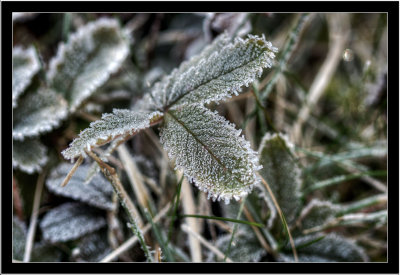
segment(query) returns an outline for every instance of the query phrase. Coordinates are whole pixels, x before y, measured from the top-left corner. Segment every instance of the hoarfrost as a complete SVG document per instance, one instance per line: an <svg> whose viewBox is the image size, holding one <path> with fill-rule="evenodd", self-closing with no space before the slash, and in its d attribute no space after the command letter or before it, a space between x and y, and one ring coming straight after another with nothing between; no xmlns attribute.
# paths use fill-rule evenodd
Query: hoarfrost
<svg viewBox="0 0 400 275"><path fill-rule="evenodd" d="M177 168L182 169L185 175L194 182L199 189L208 193L208 198L229 201L233 196L242 197L250 192L252 188L259 180L254 172L260 169L257 153L252 150L249 143L243 137L239 137L239 131L235 129L234 125L230 123L222 117L202 106L196 104L187 106L178 111L171 111L166 113L164 126L161 130L161 142L166 150L170 159L175 159Z"/></svg>
<svg viewBox="0 0 400 275"><path fill-rule="evenodd" d="M81 203L65 203L51 210L45 215L40 223L40 227L43 233L44 240L54 243L57 242L63 242L76 239L86 234L97 230L106 225L106 220L95 210Z"/></svg>
<svg viewBox="0 0 400 275"><path fill-rule="evenodd" d="M17 168L21 170L30 174L34 173L35 171L40 172L43 166L47 163L48 159L47 152L47 148L37 139L26 139L22 141L13 140L13 150L12 159L13 167Z"/></svg>

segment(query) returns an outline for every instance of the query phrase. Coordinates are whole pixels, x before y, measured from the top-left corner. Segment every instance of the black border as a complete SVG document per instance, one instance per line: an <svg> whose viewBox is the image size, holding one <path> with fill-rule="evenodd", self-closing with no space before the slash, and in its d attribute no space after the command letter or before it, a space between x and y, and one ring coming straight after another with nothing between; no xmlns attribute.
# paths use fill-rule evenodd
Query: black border
<svg viewBox="0 0 400 275"><path fill-rule="evenodd" d="M5 1L1 3L2 13L2 83L1 101L2 105L2 197L2 273L144 273L284 273L379 273L399 273L399 211L399 157L398 153L399 137L399 35L399 2L290 2L215 2L211 1L197 2L148 2L144 1L130 2L77 2L73 1L53 2L42 1L38 2ZM388 128L388 142L390 149L388 154L389 186L388 199L389 203L388 236L388 263L253 263L163 263L159 264L135 263L12 263L11 248L11 227L9 223L12 219L10 206L11 199L9 195L11 193L12 171L11 159L12 138L10 134L12 130L11 116L12 110L11 103L11 69L12 45L11 41L12 33L12 11L24 12L176 12L279 12L388 12L389 49L388 72L388 100L388 120L391 124Z"/></svg>

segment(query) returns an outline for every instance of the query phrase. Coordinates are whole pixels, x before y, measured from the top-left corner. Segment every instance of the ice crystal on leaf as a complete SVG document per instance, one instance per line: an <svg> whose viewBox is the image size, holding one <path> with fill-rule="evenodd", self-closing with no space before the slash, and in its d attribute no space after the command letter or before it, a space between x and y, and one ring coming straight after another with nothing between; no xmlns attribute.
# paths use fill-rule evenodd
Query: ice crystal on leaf
<svg viewBox="0 0 400 275"><path fill-rule="evenodd" d="M60 124L61 120L65 118L67 114L67 103L60 95L49 89L41 89L38 91L32 91L22 97L19 101L18 106L13 113L13 139L19 140L23 140L27 137L37 136L43 133L48 132Z"/></svg>
<svg viewBox="0 0 400 275"><path fill-rule="evenodd" d="M335 205L328 201L321 201L317 199L313 199L306 207L304 207L300 215L299 221L301 225L302 230L308 229L325 224L334 218L337 213L339 212L340 208L338 205Z"/></svg>
<svg viewBox="0 0 400 275"><path fill-rule="evenodd" d="M66 203L51 210L45 215L40 223L40 227L43 233L44 240L54 243L55 242L63 242L76 239L86 234L97 230L106 225L106 221L104 217L100 215L97 211L83 204L77 203Z"/></svg>
<svg viewBox="0 0 400 275"><path fill-rule="evenodd" d="M17 106L17 101L18 97L22 94L29 85L34 75L38 72L40 68L40 64L36 53L33 47L29 47L29 48L25 50L18 46L13 49L13 60L12 83L12 104L13 108Z"/></svg>
<svg viewBox="0 0 400 275"><path fill-rule="evenodd" d="M42 167L46 163L48 159L47 154L47 148L37 139L26 139L22 141L13 140L13 152L12 159L13 167L15 167L30 174L34 173L36 171L41 171Z"/></svg>
<svg viewBox="0 0 400 275"><path fill-rule="evenodd" d="M316 234L308 235L296 238L294 240L296 247L300 247L298 250L299 261L302 262L364 262L368 260L364 250L353 241L333 233L327 235L320 233ZM281 254L280 257L282 261L293 261L293 256L288 254ZM290 250L289 245L285 249Z"/></svg>
<svg viewBox="0 0 400 275"><path fill-rule="evenodd" d="M233 43L227 34L223 34L215 39L213 43L204 49L200 54L181 64L180 67L172 71L170 75L166 76L159 82L155 84L151 93L145 96L138 106L146 106L150 109L176 108L181 105L186 104L216 102L238 94L242 86L247 86L254 81L256 77L261 75L263 68L271 67L277 49L263 37L251 36L250 34L247 39L236 38Z"/></svg>
<svg viewBox="0 0 400 275"><path fill-rule="evenodd" d="M156 120L158 120L163 115L159 112L149 112L139 111L137 112L128 110L114 109L113 113L103 114L102 119L91 123L89 128L86 129L79 134L79 137L74 140L67 149L62 152L65 158L71 159L81 155L85 155L84 149L90 149L91 146L104 144L119 136L131 135L135 133L136 131L150 127L150 124Z"/></svg>
<svg viewBox="0 0 400 275"><path fill-rule="evenodd" d="M164 118L164 124L161 130L161 142L168 153L169 157L175 160L177 168L182 168L185 175L194 182L197 187L201 190L209 193L209 197L216 199L224 199L227 203L233 196L236 200L247 194L258 181L255 171L259 169L257 154L250 148L250 144L240 135L241 131L235 129L234 125L230 123L222 117L215 113L200 105L194 105L186 106L179 110L169 111Z"/></svg>
<svg viewBox="0 0 400 275"><path fill-rule="evenodd" d="M67 163L63 163L54 169L46 183L46 185L50 191L56 194L78 200L95 207L106 210L113 210L114 208L111 197L113 193L112 187L106 179L100 174L95 175L88 184L81 184L84 182L89 169L89 165L81 165L74 174L66 186L62 188L61 184L72 167L72 165Z"/></svg>
<svg viewBox="0 0 400 275"><path fill-rule="evenodd" d="M71 35L68 42L59 46L57 54L50 62L49 71L47 76L50 84L56 91L60 93L67 99L71 112L75 111L77 107L99 87L106 82L111 74L117 71L129 53L129 42L120 28L118 22L113 19L102 18L79 28L77 32Z"/></svg>

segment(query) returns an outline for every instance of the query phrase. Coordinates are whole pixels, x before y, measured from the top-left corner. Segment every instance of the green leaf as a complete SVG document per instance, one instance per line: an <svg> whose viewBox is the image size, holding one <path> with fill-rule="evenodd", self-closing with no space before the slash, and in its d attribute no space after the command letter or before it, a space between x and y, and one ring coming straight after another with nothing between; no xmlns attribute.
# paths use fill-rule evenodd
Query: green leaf
<svg viewBox="0 0 400 275"><path fill-rule="evenodd" d="M67 43L59 46L56 56L50 62L48 75L48 80L52 88L53 88L67 99L71 112L75 111L83 101L91 95L103 84L107 81L111 74L117 71L129 53L129 42L121 30L117 21L112 19L101 18L78 29L75 33L70 35Z"/></svg>
<svg viewBox="0 0 400 275"><path fill-rule="evenodd" d="M304 207L301 213L298 221L299 225L302 230L309 229L317 226L321 226L327 223L335 218L336 214L340 212L341 206L335 205L328 201L321 201L317 199L313 199L308 205Z"/></svg>
<svg viewBox="0 0 400 275"><path fill-rule="evenodd" d="M90 182L86 184L82 183L84 182L89 169L89 165L81 165L73 175L68 183L65 187L61 187L61 184L73 166L73 165L66 163L62 163L53 170L46 182L46 185L50 191L56 194L83 202L95 207L106 210L113 210L114 208L111 197L113 193L113 189L111 185L102 175L98 174L92 178Z"/></svg>
<svg viewBox="0 0 400 275"><path fill-rule="evenodd" d="M67 112L67 103L62 97L62 96L49 89L41 89L37 91L32 91L22 97L19 101L18 107L13 110L13 139L22 140L28 137L33 137L50 131L59 125L62 119L66 118Z"/></svg>
<svg viewBox="0 0 400 275"><path fill-rule="evenodd" d="M112 250L108 242L107 230L103 229L97 232L84 236L79 242L77 247L73 249L73 256L77 258L78 261L91 262L98 262L112 252Z"/></svg>
<svg viewBox="0 0 400 275"><path fill-rule="evenodd" d="M45 215L40 223L40 227L43 233L43 239L52 243L59 242L63 242L76 239L84 235L97 230L106 225L106 221L104 217L98 214L101 214L94 209L80 203L65 203L51 210Z"/></svg>
<svg viewBox="0 0 400 275"><path fill-rule="evenodd" d="M24 257L25 246L26 240L27 230L25 225L22 221L15 217L13 217L12 238L12 242L13 248L12 252L13 256L13 259L22 261Z"/></svg>
<svg viewBox="0 0 400 275"><path fill-rule="evenodd" d="M144 103L150 105L150 109L178 108L178 106L196 103L200 104L219 101L238 94L242 86L247 86L256 79L256 75L261 76L264 67L271 67L277 49L263 37L251 36L244 40L240 38L236 38L234 42L230 42L230 38L225 34L217 39L199 55L184 63L161 81L155 84L151 93L145 99ZM154 103L149 103L151 98Z"/></svg>
<svg viewBox="0 0 400 275"><path fill-rule="evenodd" d="M47 154L47 148L37 139L26 139L22 141L13 140L13 153L12 157L13 167L17 168L21 170L30 174L34 173L35 171L40 172L42 168L47 162L48 159Z"/></svg>
<svg viewBox="0 0 400 275"><path fill-rule="evenodd" d="M250 227L246 228L243 226L240 227L242 228L237 231L231 244L231 248L229 258L236 262L259 262L264 255L266 255L266 251L260 244L254 233ZM227 249L231 240L231 234L225 234L218 238L216 245L220 250L225 252Z"/></svg>
<svg viewBox="0 0 400 275"><path fill-rule="evenodd" d="M62 252L55 246L49 244L43 241L39 243L35 243L34 247L33 247L31 256L30 261L31 262L60 262L61 260Z"/></svg>
<svg viewBox="0 0 400 275"><path fill-rule="evenodd" d="M149 112L114 109L112 114L103 114L101 120L96 121L91 123L89 128L86 129L80 133L78 138L74 139L68 148L62 152L63 156L67 159L72 159L78 156L82 155L86 156L85 149L90 150L91 146L102 145L120 136L126 137L133 134L139 130L147 128L153 123L162 117L162 113L156 111L151 113Z"/></svg>
<svg viewBox="0 0 400 275"><path fill-rule="evenodd" d="M201 190L208 193L208 198L213 197L213 200L218 199L224 199L227 204L232 197L237 200L249 193L254 185L259 181L255 173L259 168L257 154L250 148L250 144L240 135L241 131L235 129L234 125L230 123L222 117L202 106L196 104L183 107L181 110L171 110L165 114L163 126L161 130L161 142L166 150L170 159L175 161L177 168L182 169L185 175Z"/></svg>
<svg viewBox="0 0 400 275"><path fill-rule="evenodd" d="M295 244L298 249L299 262L364 262L368 260L363 248L359 247L354 241L332 233L327 235L323 234L316 234L299 237L294 239ZM293 261L292 255L288 254L281 254L281 260L286 261ZM312 241L322 237L323 238L315 242ZM288 246L286 249L290 249ZM308 243L312 244L306 245Z"/></svg>
<svg viewBox="0 0 400 275"><path fill-rule="evenodd" d="M39 71L40 67L40 63L35 50L32 46L25 50L18 46L13 49L13 60L12 83L12 105L14 109L17 105L17 100L22 93L24 92L31 82L34 75Z"/></svg>
<svg viewBox="0 0 400 275"><path fill-rule="evenodd" d="M286 138L280 134L272 134L267 133L263 138L259 149L260 163L263 167L259 173L267 182L271 188L283 213L285 216L288 223L289 224L294 221L297 213L301 206L300 195L300 170L298 167L291 154L292 145ZM265 192L264 196L270 199L268 194Z"/></svg>

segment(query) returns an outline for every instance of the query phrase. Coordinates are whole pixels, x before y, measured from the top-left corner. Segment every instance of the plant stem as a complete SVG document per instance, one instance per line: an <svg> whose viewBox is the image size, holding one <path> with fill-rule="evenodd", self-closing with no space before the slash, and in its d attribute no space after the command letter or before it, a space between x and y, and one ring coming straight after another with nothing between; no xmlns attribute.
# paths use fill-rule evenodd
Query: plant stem
<svg viewBox="0 0 400 275"><path fill-rule="evenodd" d="M128 195L119 179L118 175L116 173L115 169L103 162L97 155L90 151L86 150L84 151L91 157L99 164L100 168L105 176L110 182L119 199L121 204L124 208L128 215L130 222L130 227L134 233L138 238L142 248L145 254L147 261L153 261L152 257L145 242L143 234L137 223L137 218L138 214L136 209L134 205Z"/></svg>
<svg viewBox="0 0 400 275"><path fill-rule="evenodd" d="M84 158L82 157L84 156L80 156L72 168L67 175L63 181L61 185L61 187L65 187L72 177L74 173L75 173L77 169L82 163Z"/></svg>
<svg viewBox="0 0 400 275"><path fill-rule="evenodd" d="M46 173L44 170L39 176L37 181L35 190L33 206L30 221L25 248L24 257L23 262L28 262L30 261L31 253L33 247L35 234L36 230L37 221L42 191L46 175Z"/></svg>
<svg viewBox="0 0 400 275"><path fill-rule="evenodd" d="M210 216L198 215L190 214L187 214L183 215L179 215L179 217L187 217L200 218L209 219L226 221L231 222L244 224L254 226L260 227L264 227L265 226L259 223L253 222L252 222L236 219L227 218L223 217Z"/></svg>

